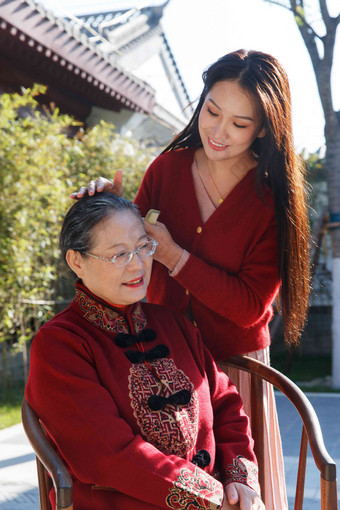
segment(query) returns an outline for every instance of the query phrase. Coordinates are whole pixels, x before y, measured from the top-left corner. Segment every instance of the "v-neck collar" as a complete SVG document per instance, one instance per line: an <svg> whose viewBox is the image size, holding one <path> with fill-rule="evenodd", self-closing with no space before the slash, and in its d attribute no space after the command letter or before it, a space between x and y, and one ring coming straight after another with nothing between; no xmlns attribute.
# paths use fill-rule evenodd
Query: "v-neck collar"
<svg viewBox="0 0 340 510"><path fill-rule="evenodd" d="M222 204L215 208L213 212L205 222L203 222L200 209L199 203L197 198L194 180L192 173L192 166L194 162L194 156L197 149L196 147L194 148L189 148L187 156L188 160L188 165L186 169L188 173L188 183L191 188L191 191L194 197L195 206L197 214L201 224L207 225L210 221L214 221L222 215L225 215L230 207L234 204L235 200L235 196L244 188L248 187L249 180L255 181L254 175L256 171L257 165L248 171L246 175L242 178L230 192L224 200ZM207 194L207 196L210 201L210 197Z"/></svg>

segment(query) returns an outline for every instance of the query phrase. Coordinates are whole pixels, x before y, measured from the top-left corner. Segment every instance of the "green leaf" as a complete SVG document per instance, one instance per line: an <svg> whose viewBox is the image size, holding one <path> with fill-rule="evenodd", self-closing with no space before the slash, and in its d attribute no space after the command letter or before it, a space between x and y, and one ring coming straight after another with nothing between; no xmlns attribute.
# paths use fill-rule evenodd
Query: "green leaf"
<svg viewBox="0 0 340 510"><path fill-rule="evenodd" d="M53 316L55 309L49 302L69 298L64 281L69 272L61 265L58 244L58 237L63 217L73 202L69 197L69 193L101 175L111 180L116 170L122 168L124 172L125 196L133 200L146 169L154 156L153 151L140 145L134 140L120 136L111 124L102 121L91 129L85 129L70 116L61 114L53 105L42 114L38 108L37 97L46 93L46 87L36 84L31 88L23 89L21 94L3 94L0 98L0 187L1 191L0 212L0 268L1 272L0 287L0 341L10 339L19 344L32 338L36 328ZM79 127L79 131L74 138L67 137L67 129L70 125ZM46 304L37 305L26 300L40 301ZM19 113L25 111L25 117Z"/></svg>

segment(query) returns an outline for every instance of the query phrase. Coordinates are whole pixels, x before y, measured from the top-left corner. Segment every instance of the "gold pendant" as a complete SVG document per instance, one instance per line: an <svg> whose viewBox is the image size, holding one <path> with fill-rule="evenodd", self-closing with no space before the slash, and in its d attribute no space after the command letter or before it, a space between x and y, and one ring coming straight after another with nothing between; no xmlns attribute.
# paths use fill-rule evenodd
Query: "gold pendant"
<svg viewBox="0 0 340 510"><path fill-rule="evenodd" d="M219 198L221 199L218 199L218 203L221 204L223 203L223 198Z"/></svg>

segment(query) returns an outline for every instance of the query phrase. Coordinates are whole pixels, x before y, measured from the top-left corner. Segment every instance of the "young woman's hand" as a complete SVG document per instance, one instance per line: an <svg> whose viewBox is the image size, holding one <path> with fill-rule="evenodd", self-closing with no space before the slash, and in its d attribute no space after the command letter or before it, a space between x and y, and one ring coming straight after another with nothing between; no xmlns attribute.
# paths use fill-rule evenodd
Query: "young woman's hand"
<svg viewBox="0 0 340 510"><path fill-rule="evenodd" d="M241 510L265 510L265 506L261 499L255 491L248 486L241 483L234 482L229 484L225 487L226 499L229 505L224 508L224 504L221 510L227 510L233 508L238 508Z"/></svg>
<svg viewBox="0 0 340 510"><path fill-rule="evenodd" d="M96 192L100 192L105 191L111 193L115 195L122 196L123 192L123 183L122 185L123 177L123 171L118 169L113 178L113 182L105 178L100 177L95 180L90 181L87 187L83 186L76 192L71 193L70 197L77 200L81 198L87 194L93 196Z"/></svg>
<svg viewBox="0 0 340 510"><path fill-rule="evenodd" d="M164 224L158 221L154 224L150 224L146 221L144 221L145 230L149 235L159 243L153 256L154 260L158 261L167 267L171 271L174 269L182 254L183 250L180 246L175 243L171 235Z"/></svg>

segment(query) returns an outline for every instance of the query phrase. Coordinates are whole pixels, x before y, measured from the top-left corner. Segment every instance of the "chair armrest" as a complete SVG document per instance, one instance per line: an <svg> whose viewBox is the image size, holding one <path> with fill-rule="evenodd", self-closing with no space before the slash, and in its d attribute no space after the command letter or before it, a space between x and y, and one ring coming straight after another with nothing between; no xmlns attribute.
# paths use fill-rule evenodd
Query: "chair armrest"
<svg viewBox="0 0 340 510"><path fill-rule="evenodd" d="M51 476L56 492L56 500L58 508L68 508L72 507L73 497L73 486L72 479L69 473L60 458L47 439L42 429L38 416L24 397L21 410L23 427L31 445L35 453L39 459Z"/></svg>
<svg viewBox="0 0 340 510"><path fill-rule="evenodd" d="M259 376L270 383L286 395L293 404L299 413L306 431L311 449L316 465L320 472L323 479L332 482L336 481L336 465L334 461L328 453L325 446L319 421L314 409L308 399L299 387L286 376L272 367L246 356L234 356L227 359L226 362L230 366L241 369Z"/></svg>

